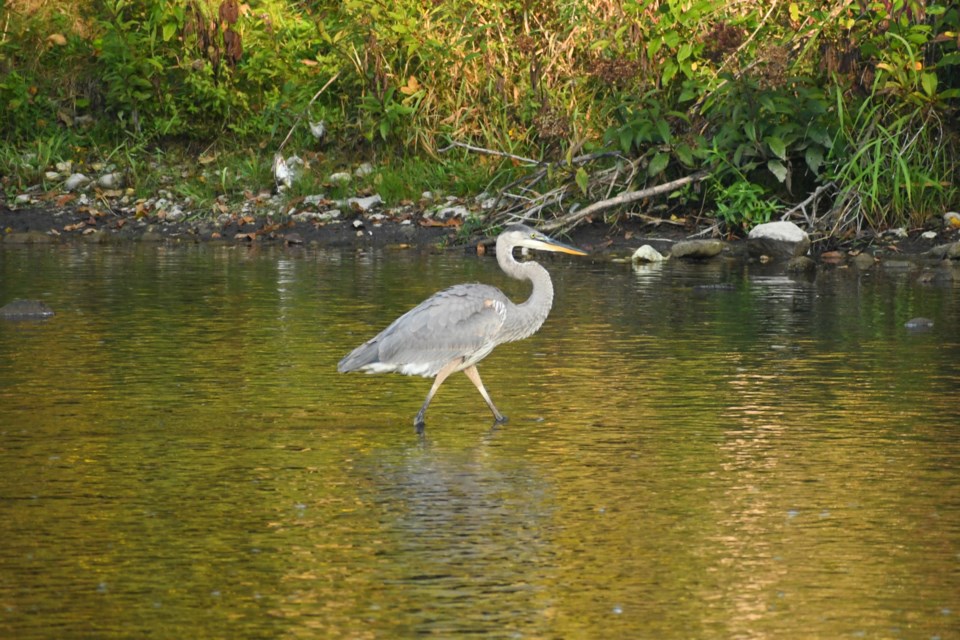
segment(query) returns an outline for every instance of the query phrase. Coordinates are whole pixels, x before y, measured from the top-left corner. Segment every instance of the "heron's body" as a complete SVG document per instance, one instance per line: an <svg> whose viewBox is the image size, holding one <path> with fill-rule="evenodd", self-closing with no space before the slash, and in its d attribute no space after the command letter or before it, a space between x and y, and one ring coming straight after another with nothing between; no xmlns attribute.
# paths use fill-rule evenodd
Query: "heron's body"
<svg viewBox="0 0 960 640"><path fill-rule="evenodd" d="M535 333L544 322L552 306L553 288L548 272L536 262L518 263L513 255L514 248L520 246L585 256L582 251L555 241L525 226L515 224L498 236L497 259L503 271L512 277L531 282L534 290L528 300L516 305L496 287L480 284L460 284L438 292L396 320L382 332L353 351L339 362L338 371L343 372L359 370L371 373L391 372L437 378L415 420L418 431L423 429L425 412L437 389L452 372L463 371L474 382L498 422L506 419L496 408L481 382L476 365L499 344L523 339Z"/></svg>

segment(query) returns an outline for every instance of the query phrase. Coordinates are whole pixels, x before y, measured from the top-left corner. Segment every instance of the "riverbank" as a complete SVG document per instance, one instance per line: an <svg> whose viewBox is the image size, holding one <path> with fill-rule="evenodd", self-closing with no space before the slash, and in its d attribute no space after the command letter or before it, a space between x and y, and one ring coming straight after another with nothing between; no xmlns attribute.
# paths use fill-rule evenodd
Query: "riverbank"
<svg viewBox="0 0 960 640"><path fill-rule="evenodd" d="M257 211L268 207L255 199L237 212L225 211L215 216L183 213L182 207L157 199L150 203L123 204L64 194L49 202L31 202L19 206L0 203L0 228L3 244L50 244L72 242L103 244L130 242L264 244L317 247L367 247L426 250L477 250L478 246L492 242L483 235L469 201L448 199L440 203L422 201L389 208L382 207L375 197L353 198L340 202L318 200L294 203L285 213ZM601 220L580 224L566 239L595 255L611 259L628 259L637 248L647 243L666 255L675 243L693 238L717 238L716 230L681 220L654 221L626 216L613 225ZM960 241L960 230L945 222L939 229L897 230L846 241L831 238L814 243L809 252L815 261L838 264L856 260L862 265L868 260L901 259L928 261L949 257L942 247ZM745 239L724 237L722 254L747 257Z"/></svg>

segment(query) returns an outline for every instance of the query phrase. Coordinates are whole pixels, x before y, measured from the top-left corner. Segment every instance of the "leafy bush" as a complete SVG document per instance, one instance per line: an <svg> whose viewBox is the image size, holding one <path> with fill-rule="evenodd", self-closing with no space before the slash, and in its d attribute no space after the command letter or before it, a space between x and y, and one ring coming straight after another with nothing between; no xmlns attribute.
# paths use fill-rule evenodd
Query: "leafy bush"
<svg viewBox="0 0 960 640"><path fill-rule="evenodd" d="M657 183L706 168L712 173L707 202L731 228L745 228L830 182L839 216L869 227L916 219L956 199L956 107L960 101L960 54L957 50L958 8L946 3L825 3L809 0L763 5L706 0L611 3L577 0L424 3L418 0L315 0L304 3L263 0L254 7L231 0L89 0L67 20L50 11L37 17L3 4L0 13L16 37L0 37L0 119L6 137L24 146L63 128L76 137L132 139L152 144L177 139L201 148L218 141L245 149L275 147L308 106L311 120L326 120L329 146L349 153L403 158L415 153L440 163L437 151L451 138L538 159L558 161L582 150L615 149L645 169L636 179ZM90 114L107 132L76 127L76 118ZM303 126L291 141L294 146L316 145ZM554 180L586 175L586 171L552 173ZM326 92L318 92L332 77L337 79ZM883 149L899 150L885 159Z"/></svg>

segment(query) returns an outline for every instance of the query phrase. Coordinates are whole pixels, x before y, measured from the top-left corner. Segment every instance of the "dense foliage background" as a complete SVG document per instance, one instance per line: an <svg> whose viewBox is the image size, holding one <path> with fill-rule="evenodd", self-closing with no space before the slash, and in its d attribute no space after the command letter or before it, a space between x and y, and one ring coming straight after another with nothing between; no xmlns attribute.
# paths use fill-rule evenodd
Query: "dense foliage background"
<svg viewBox="0 0 960 640"><path fill-rule="evenodd" d="M743 229L792 207L810 223L836 233L920 224L958 204L958 106L960 102L960 12L953 2L862 0L730 2L723 0L453 0L446 2L363 0L298 2L215 0L84 0L78 3L7 0L0 7L0 123L5 149L0 158L7 192L41 177L45 166L61 156L107 156L123 162L139 187L150 188L141 159L175 146L195 156L217 149L224 171L219 190L230 190L236 182L269 184L271 157L298 118L326 124L321 153L330 165L360 156L415 172L395 181L418 189L422 175L476 189L517 177L517 162L506 157L437 152L454 141L551 163L550 181L576 184L585 200L600 197L599 166L628 166L623 189L655 184L703 170L710 172L703 189L692 185L676 201L714 215L731 230ZM317 151L319 143L300 125L287 148Z"/></svg>

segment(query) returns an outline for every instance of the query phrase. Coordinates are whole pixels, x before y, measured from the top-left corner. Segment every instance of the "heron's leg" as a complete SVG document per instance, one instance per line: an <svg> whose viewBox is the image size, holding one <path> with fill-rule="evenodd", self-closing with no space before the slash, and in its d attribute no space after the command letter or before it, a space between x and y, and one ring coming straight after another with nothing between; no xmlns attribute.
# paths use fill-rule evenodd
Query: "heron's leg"
<svg viewBox="0 0 960 640"><path fill-rule="evenodd" d="M464 370L464 372L477 388L493 414L497 423L507 422L507 418L499 412L485 388L483 384L478 370L474 364Z"/></svg>
<svg viewBox="0 0 960 640"><path fill-rule="evenodd" d="M429 405L437 391L446 378L455 371L462 363L462 359L455 359L440 369L435 378L435 380L422 406L416 416L414 421L414 425L418 433L423 433L425 425L425 414Z"/></svg>

